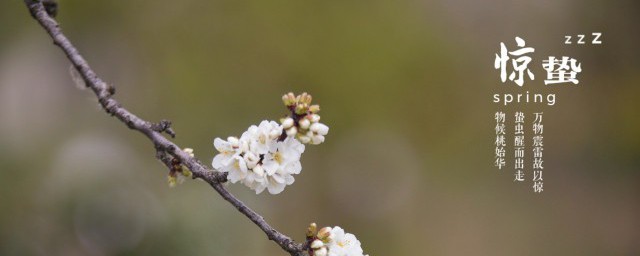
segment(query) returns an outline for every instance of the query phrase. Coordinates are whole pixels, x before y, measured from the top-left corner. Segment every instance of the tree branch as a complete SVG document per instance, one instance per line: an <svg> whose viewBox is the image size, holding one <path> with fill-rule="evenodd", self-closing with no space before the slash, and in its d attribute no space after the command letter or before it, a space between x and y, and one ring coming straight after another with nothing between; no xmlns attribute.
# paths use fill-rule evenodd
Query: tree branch
<svg viewBox="0 0 640 256"><path fill-rule="evenodd" d="M102 108L109 114L115 117L131 129L138 131L150 139L157 152L156 157L171 169L172 165L172 159L176 159L191 170L194 178L199 178L204 180L227 201L265 232L268 238L276 243L291 255L305 255L305 244L297 243L292 239L276 230L267 223L264 218L247 206L224 188L223 184L226 180L226 175L211 170L182 150L175 144L163 136L163 132L175 137L175 133L170 129L171 122L164 120L158 123L153 123L140 118L121 106L119 102L112 98L115 91L113 87L101 80L62 32L57 22L50 16L42 2L38 0L24 0L31 14L47 32L53 40L54 44L60 47L83 78L87 86L95 93Z"/></svg>

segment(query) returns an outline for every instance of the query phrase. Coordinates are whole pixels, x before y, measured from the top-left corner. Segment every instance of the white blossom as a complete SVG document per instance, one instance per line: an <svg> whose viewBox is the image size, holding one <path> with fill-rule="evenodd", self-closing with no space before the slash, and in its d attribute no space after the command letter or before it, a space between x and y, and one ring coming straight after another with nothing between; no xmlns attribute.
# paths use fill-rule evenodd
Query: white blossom
<svg viewBox="0 0 640 256"><path fill-rule="evenodd" d="M255 190L257 194L261 193L266 188L264 171L263 171L262 167L258 165L252 170L248 173L244 180L242 180L242 183L253 190Z"/></svg>
<svg viewBox="0 0 640 256"><path fill-rule="evenodd" d="M337 226L331 230L331 234L329 237L329 242L327 243L328 253L327 255L332 256L363 256L363 252L360 241L352 234L348 233L345 233L343 229Z"/></svg>
<svg viewBox="0 0 640 256"><path fill-rule="evenodd" d="M281 173L287 174L285 173L298 174L300 171L300 157L306 147L293 138L288 138L281 142L277 142L273 150L269 151L269 154L264 155L263 166L268 175L272 175L276 173L278 169L282 169Z"/></svg>
<svg viewBox="0 0 640 256"><path fill-rule="evenodd" d="M232 160L235 156L239 154L238 150L232 146L232 143L223 140L217 137L214 141L214 146L220 153L216 155L213 159L212 164L213 169L219 169L230 164Z"/></svg>
<svg viewBox="0 0 640 256"><path fill-rule="evenodd" d="M283 191L284 187L293 183L295 179L293 177L294 174L299 174L301 170L300 158L305 148L300 142L292 138L288 138L283 141L276 143L275 147L266 154L264 156L262 165L264 168L267 180L266 184L268 191L272 194L277 194Z"/></svg>
<svg viewBox="0 0 640 256"><path fill-rule="evenodd" d="M233 157L233 159L227 165L223 166L220 170L222 172L227 172L228 174L227 179L233 183L235 183L246 178L247 177L248 169L245 162L244 158L238 155L237 155Z"/></svg>
<svg viewBox="0 0 640 256"><path fill-rule="evenodd" d="M240 141L246 141L249 143L249 147L251 151L259 155L267 153L270 147L272 147L276 141L276 140L282 133L282 128L277 122L273 121L265 121L267 120L261 122L258 126L253 125L241 136Z"/></svg>

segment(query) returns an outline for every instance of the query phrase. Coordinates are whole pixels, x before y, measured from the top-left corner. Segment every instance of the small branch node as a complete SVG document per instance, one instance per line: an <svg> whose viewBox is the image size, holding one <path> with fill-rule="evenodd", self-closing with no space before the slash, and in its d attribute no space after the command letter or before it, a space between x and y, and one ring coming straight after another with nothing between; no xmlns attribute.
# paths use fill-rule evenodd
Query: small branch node
<svg viewBox="0 0 640 256"><path fill-rule="evenodd" d="M171 126L172 125L171 121L167 120L161 120L160 122L151 124L151 129L157 132L162 133L166 133L172 137L173 138L175 138L176 134L175 133L172 129Z"/></svg>

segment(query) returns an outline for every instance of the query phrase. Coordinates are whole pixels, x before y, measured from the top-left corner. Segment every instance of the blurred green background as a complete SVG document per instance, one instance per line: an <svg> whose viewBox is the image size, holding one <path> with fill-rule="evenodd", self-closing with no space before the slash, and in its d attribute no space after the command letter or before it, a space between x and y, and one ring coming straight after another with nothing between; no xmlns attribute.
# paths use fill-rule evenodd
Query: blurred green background
<svg viewBox="0 0 640 256"><path fill-rule="evenodd" d="M58 19L64 31L102 78L117 87L116 97L126 108L148 120L172 119L179 146L195 148L196 156L208 164L214 155L213 138L240 134L249 126L265 119L276 120L286 113L279 97L286 92L310 92L321 106L322 121L332 127L324 145L308 147L302 158L303 170L294 184L275 197L266 193L257 196L242 185L230 185L230 190L279 230L301 242L310 221L322 226L339 225L358 237L370 255L640 255L640 120L639 109L640 7L639 1L524 1L416 0L394 1L220 1L96 1L60 0ZM166 183L167 169L154 158L153 148L145 137L132 131L100 110L91 91L77 89L69 75L69 62L28 13L21 0L0 2L0 235L0 255L285 255L263 233L203 182L190 180L171 190ZM545 112L544 193L534 194L529 180L522 184L513 182L513 167L500 171L492 165L495 135L493 114L497 111ZM516 35L536 49L531 67L537 78L521 87L501 83L493 62L501 41L512 49ZM576 57L582 64L579 85L544 86L541 62L547 55ZM528 92L556 93L556 105L514 103L507 107L492 103L492 94ZM564 45L564 36L602 32L602 45Z"/></svg>

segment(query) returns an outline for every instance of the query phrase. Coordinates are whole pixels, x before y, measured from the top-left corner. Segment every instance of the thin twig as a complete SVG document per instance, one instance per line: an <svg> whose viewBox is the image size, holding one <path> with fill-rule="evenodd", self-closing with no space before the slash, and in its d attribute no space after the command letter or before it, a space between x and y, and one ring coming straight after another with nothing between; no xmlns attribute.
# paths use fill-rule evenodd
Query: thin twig
<svg viewBox="0 0 640 256"><path fill-rule="evenodd" d="M227 180L225 175L211 170L203 165L196 159L190 156L175 144L163 136L163 132L173 137L176 135L170 127L170 122L164 120L158 123L154 123L141 119L120 105L112 96L115 92L114 88L101 80L62 32L58 24L47 12L41 1L35 0L24 0L31 14L48 33L53 40L54 44L60 47L80 74L88 87L92 89L102 107L106 112L115 117L132 129L140 132L149 138L157 151L156 155L168 168L172 168L170 158L176 159L191 170L194 178L199 178L204 180L227 201L265 232L268 238L276 243L291 255L305 255L305 245L296 242L292 239L276 230L267 223L262 216L251 209L224 188L223 183Z"/></svg>

